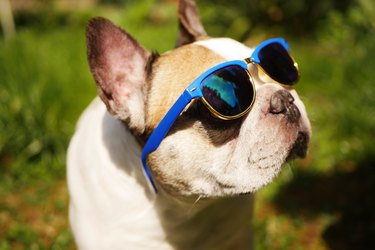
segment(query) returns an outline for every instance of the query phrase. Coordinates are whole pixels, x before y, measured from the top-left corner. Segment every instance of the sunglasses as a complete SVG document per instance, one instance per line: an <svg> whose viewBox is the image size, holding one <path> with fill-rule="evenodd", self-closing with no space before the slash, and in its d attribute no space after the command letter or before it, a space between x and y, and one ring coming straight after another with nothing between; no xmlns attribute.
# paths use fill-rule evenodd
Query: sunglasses
<svg viewBox="0 0 375 250"><path fill-rule="evenodd" d="M194 99L200 99L210 112L216 117L223 120L230 120L237 119L247 114L251 109L256 97L256 90L253 79L247 68L249 63L257 66L274 81L279 84L291 86L297 82L299 78L299 73L297 64L289 53L289 47L285 40L281 38L274 38L265 41L256 47L250 58L225 62L211 68L202 74L191 83L183 92L154 130L147 141L142 151L141 158L145 174L153 190L157 192L156 186L146 163L146 159L149 154L157 149L175 121L188 104Z"/></svg>

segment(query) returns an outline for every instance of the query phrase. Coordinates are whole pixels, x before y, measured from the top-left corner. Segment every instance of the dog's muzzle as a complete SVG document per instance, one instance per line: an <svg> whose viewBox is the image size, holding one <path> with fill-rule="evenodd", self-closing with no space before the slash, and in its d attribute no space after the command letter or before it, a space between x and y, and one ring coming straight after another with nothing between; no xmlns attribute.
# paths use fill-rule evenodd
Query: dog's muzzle
<svg viewBox="0 0 375 250"><path fill-rule="evenodd" d="M294 99L292 95L285 89L276 91L271 97L270 100L270 113L275 114L282 114L286 117L287 121L291 123L298 123L301 117L301 114L298 108L294 103ZM308 133L300 131L296 140L291 149L287 158L288 161L296 157L304 158L306 155L309 142L309 137Z"/></svg>

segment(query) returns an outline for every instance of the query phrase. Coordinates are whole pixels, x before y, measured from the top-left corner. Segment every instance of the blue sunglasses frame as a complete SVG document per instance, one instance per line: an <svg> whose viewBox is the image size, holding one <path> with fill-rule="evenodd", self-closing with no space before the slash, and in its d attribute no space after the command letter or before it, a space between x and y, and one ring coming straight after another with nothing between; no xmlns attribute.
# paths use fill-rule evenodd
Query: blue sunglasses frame
<svg viewBox="0 0 375 250"><path fill-rule="evenodd" d="M254 97L248 109L241 113L242 114L234 118L240 117L249 112L253 104L256 97L256 89L252 77L247 68L249 63L255 63L259 65L260 61L259 56L259 52L266 46L273 43L278 43L284 47L289 53L289 46L283 38L273 38L265 41L256 47L251 56L243 61L239 60L230 61L219 64L206 71L193 81L183 92L177 100L172 106L151 134L143 148L141 155L141 159L144 172L154 192L157 193L157 188L146 162L147 156L158 148L162 141L169 131L171 127L184 109L193 99L200 98L204 100L203 94L200 87L203 80L210 75L223 68L230 66L239 66L248 72L250 81L252 83L254 91ZM217 116L222 119L229 120L224 117ZM214 113L212 109L208 109Z"/></svg>
<svg viewBox="0 0 375 250"><path fill-rule="evenodd" d="M274 43L278 43L281 45L289 52L290 50L288 43L282 38L272 38L264 41L256 47L252 54L250 58L251 62L256 62L254 63L260 64L259 52L265 47L269 45Z"/></svg>

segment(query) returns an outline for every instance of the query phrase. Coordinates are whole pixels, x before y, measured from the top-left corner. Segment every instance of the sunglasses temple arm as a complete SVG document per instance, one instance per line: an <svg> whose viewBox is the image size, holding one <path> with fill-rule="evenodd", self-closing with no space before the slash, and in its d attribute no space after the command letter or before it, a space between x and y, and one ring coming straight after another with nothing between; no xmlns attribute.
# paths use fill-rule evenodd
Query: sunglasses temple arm
<svg viewBox="0 0 375 250"><path fill-rule="evenodd" d="M161 142L167 134L173 124L180 114L192 99L194 98L188 90L185 90L183 93L167 113L154 130L147 141L143 149L141 157L144 171L153 188L156 193L157 191L156 186L153 180L150 172L148 168L146 163L146 159L149 154L157 149Z"/></svg>

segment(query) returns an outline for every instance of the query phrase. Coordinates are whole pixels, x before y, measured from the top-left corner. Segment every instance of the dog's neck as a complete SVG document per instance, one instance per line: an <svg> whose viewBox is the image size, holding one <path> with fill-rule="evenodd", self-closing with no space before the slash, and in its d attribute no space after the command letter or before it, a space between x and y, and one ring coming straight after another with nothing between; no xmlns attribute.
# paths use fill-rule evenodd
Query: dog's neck
<svg viewBox="0 0 375 250"><path fill-rule="evenodd" d="M251 226L249 217L252 213L253 196L249 195L222 199L201 199L197 200L186 198L181 199L172 197L170 195L160 192L157 197L155 205L163 228L166 234L167 240L172 245L178 249L247 249L252 240ZM243 222L248 220L248 224Z"/></svg>

